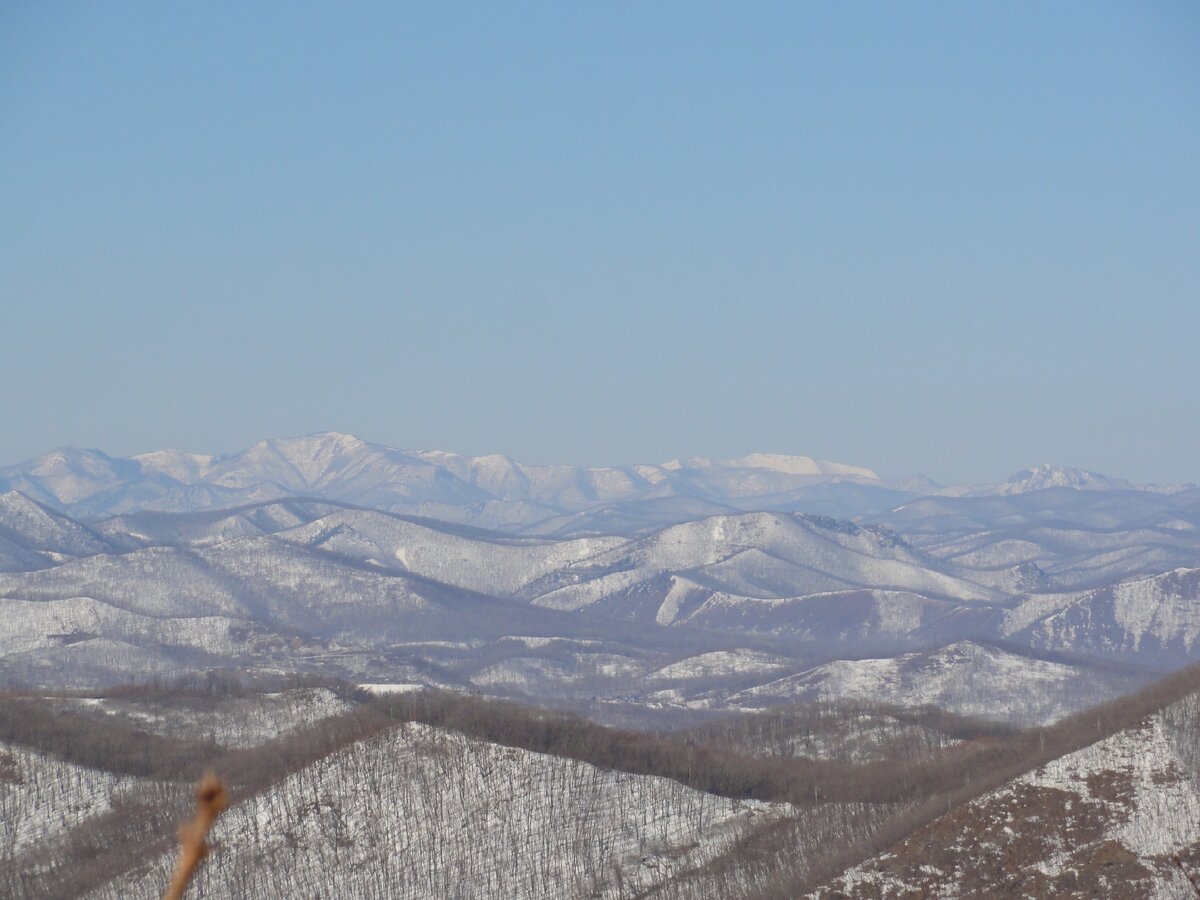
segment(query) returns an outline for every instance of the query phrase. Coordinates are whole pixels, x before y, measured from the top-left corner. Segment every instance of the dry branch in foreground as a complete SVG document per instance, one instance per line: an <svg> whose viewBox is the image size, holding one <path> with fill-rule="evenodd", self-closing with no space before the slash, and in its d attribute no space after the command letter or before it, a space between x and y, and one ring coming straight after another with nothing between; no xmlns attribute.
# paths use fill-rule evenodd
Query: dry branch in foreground
<svg viewBox="0 0 1200 900"><path fill-rule="evenodd" d="M180 900L195 869L207 854L209 848L205 841L208 832L217 817L228 806L228 796L224 785L214 773L210 772L203 777L196 789L197 808L195 817L189 822L183 824L179 829L180 853L172 879L163 900Z"/></svg>

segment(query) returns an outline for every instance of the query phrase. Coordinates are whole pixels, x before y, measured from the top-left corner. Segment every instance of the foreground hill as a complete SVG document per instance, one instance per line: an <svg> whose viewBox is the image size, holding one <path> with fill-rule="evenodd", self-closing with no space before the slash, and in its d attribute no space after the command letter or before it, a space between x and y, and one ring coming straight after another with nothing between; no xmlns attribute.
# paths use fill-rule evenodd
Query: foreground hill
<svg viewBox="0 0 1200 900"><path fill-rule="evenodd" d="M848 897L862 898L1019 896L1024 897L1195 898L1200 880L1200 692L1193 691L1137 718L1133 724L1075 751L1047 761L1025 774L935 819L877 857L857 866L811 896L825 900Z"/></svg>
<svg viewBox="0 0 1200 900"><path fill-rule="evenodd" d="M0 696L0 808L8 813L0 842L0 894L17 898L158 896L170 870L173 825L188 812L188 782L210 766L228 778L235 803L217 825L215 848L197 883L202 896L265 898L302 896L617 897L753 900L778 897L1187 897L1188 876L1200 873L1200 670L1192 667L1128 698L1042 728L1022 730L990 725L932 710L909 711L866 703L805 705L668 734L609 729L563 714L432 692L404 692L373 699L346 686L252 689L228 680L200 682L200 690L125 689L97 697Z"/></svg>
<svg viewBox="0 0 1200 900"><path fill-rule="evenodd" d="M741 846L783 828L795 834L789 867L808 872L827 843L878 827L907 802L889 790L877 801L833 761L758 759L688 742L599 728L574 718L450 697L406 695L394 701L365 701L361 694L302 688L259 694L130 690L96 698L0 696L0 806L7 814L0 838L0 894L12 898L159 897L172 863L172 825L188 811L188 781L210 765L227 777L236 803L219 819L214 850L195 885L202 896L263 898L306 896L626 897L665 888L682 874L722 868L741 858ZM931 766L944 742L905 759L916 768ZM813 800L814 779L827 769L836 776L820 789L831 797ZM879 781L879 765L862 765L870 780ZM882 731L876 744L885 755L891 736ZM963 737L978 732L978 726L962 722ZM280 719L283 710L294 711L302 722ZM209 725L219 726L211 739L198 737ZM936 733L937 717L920 718Z"/></svg>
<svg viewBox="0 0 1200 900"><path fill-rule="evenodd" d="M414 898L459 896L528 898L563 897L624 897L647 890L679 870L703 865L749 831L790 812L787 806L731 800L689 788L668 779L602 770L582 762L496 745L419 724L408 724L319 760L223 815L213 837L220 847L194 886L203 897L224 898L321 896L334 885L341 896ZM158 898L174 859L165 853L142 874L88 894L96 898Z"/></svg>

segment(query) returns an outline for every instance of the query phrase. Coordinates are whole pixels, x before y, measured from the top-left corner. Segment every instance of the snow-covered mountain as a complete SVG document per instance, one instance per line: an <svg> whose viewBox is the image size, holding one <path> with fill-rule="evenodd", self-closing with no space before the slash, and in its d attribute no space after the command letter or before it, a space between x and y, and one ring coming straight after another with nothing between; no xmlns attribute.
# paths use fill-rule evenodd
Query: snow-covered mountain
<svg viewBox="0 0 1200 900"><path fill-rule="evenodd" d="M604 504L683 497L721 504L782 495L834 481L884 488L886 484L871 470L799 456L756 454L720 464L704 459L616 467L528 466L501 455L471 457L435 450L399 450L338 433L321 433L304 437L266 440L238 453L216 456L162 450L118 460L97 450L63 449L0 471L0 485L79 516L98 517L150 509L181 511L233 506L288 496L305 496L492 526L528 526L542 520Z"/></svg>
<svg viewBox="0 0 1200 900"><path fill-rule="evenodd" d="M761 626L764 633L786 631L783 610L799 611L801 599L863 589L878 591L881 608L907 602L891 595L906 592L936 607L1005 602L1010 595L994 585L994 572L977 581L973 572L942 564L913 549L887 530L821 517L768 513L719 516L669 527L642 538L596 537L553 540L505 536L365 510L338 510L301 526L276 532L277 540L383 568L394 569L468 590L509 596L543 607L564 610L590 609L612 617L674 625L689 622L738 631ZM846 600L849 616L866 611ZM730 612L735 606L746 622L738 624Z"/></svg>
<svg viewBox="0 0 1200 900"><path fill-rule="evenodd" d="M864 468L776 454L602 469L523 465L505 457L397 450L336 433L267 441L226 457L159 451L120 461L93 451L60 451L0 473L12 490L0 497L0 675L10 684L77 686L225 666L327 673L358 680L409 681L575 704L628 704L689 709L740 708L771 680L795 686L797 698L823 699L870 680L837 673L879 670L877 690L902 705L934 695L951 708L975 711L965 700L933 689L940 673L989 673L998 684L1059 671L1048 716L1095 697L1084 679L1047 658L1005 667L991 642L1006 641L1037 656L1064 654L1085 673L1096 659L1160 670L1200 656L1199 588L1189 573L1200 571L1200 491L1149 491L1099 476L1041 467L1010 481L1010 490L955 496L906 494ZM662 677L674 663L711 653L774 660L769 674L729 664L724 675ZM868 510L856 520L801 511L813 502ZM61 508L127 511L86 525Z"/></svg>
<svg viewBox="0 0 1200 900"><path fill-rule="evenodd" d="M1111 506L1135 510L1148 503L1177 508L1200 502L1200 490L1191 485L1141 485L1087 471L1044 465L1019 472L1001 484L942 487L918 475L888 481L869 468L781 453L755 453L722 462L696 456L662 463L593 468L561 465L526 465L499 454L474 457L438 450L404 450L367 442L353 436L333 432L266 440L240 452L216 456L163 449L121 459L93 449L63 448L21 464L0 468L0 490L16 490L41 503L89 521L142 511L199 511L231 508L291 497L305 497L514 532L556 536L596 534L644 534L669 525L723 513L770 510L877 520L914 503L1040 498L1048 492L1059 492L1052 506L1081 504L1080 495L1112 495Z"/></svg>
<svg viewBox="0 0 1200 900"><path fill-rule="evenodd" d="M33 501L19 492L11 491L0 495L0 571L21 571L47 567L66 560L114 550L115 546L95 531L64 515Z"/></svg>
<svg viewBox="0 0 1200 900"><path fill-rule="evenodd" d="M1086 470L1054 465L1047 463L1028 468L1015 473L1001 483L988 485L947 487L933 492L949 496L1008 496L1058 488L1082 491L1143 491L1169 494L1194 488L1192 484L1168 485L1136 485L1126 480Z"/></svg>
<svg viewBox="0 0 1200 900"><path fill-rule="evenodd" d="M737 459L717 463L702 457L693 457L684 461L674 460L664 464L664 468L676 471L707 468L759 469L786 474L812 476L853 476L875 481L881 480L877 474L869 469L815 459L811 457L771 453L753 453Z"/></svg>
<svg viewBox="0 0 1200 900"><path fill-rule="evenodd" d="M803 514L743 513L713 516L635 537L605 536L554 539L512 535L324 501L285 499L230 510L177 514L145 511L107 520L93 530L14 493L4 503L14 527L23 521L32 562L0 577L0 676L11 684L80 687L167 673L225 667L324 673L361 681L416 682L597 707L601 716L633 707L680 711L755 708L782 702L860 695L862 685L900 705L937 701L961 712L998 713L1000 704L957 696L935 684L991 684L1001 691L1053 682L1034 717L1061 713L1097 696L1094 685L1134 683L1123 674L1114 681L1093 674L1083 658L1067 665L1005 654L970 642L1006 639L1042 653L1073 653L1163 667L1200 655L1192 607L1197 585L1181 574L1158 576L1156 591L1134 581L1091 592L1039 593L1044 572L1028 562L1009 569L971 568L920 551L886 528ZM38 537L72 555L39 550Z"/></svg>
<svg viewBox="0 0 1200 900"><path fill-rule="evenodd" d="M860 521L882 525L902 535L905 540L936 558L969 568L998 569L1034 564L1049 578L1041 587L1029 586L1031 590L1091 588L1135 575L1161 573L1179 567L1200 567L1200 490L1182 490L1174 493L1116 490L1105 491L1053 488L1035 492L997 496L957 497L933 496L907 500L888 512L865 515Z"/></svg>
<svg viewBox="0 0 1200 900"><path fill-rule="evenodd" d="M0 504L0 689L0 761L0 885L85 883L93 896L157 896L169 862L147 822L173 829L187 791L129 773L122 754L227 753L232 772L255 760L245 749L275 734L265 772L223 822L201 889L213 896L375 888L403 881L412 896L468 891L491 896L752 896L765 884L814 887L826 845L854 849L875 833L976 798L890 852L849 871L833 889L869 896L978 884L938 847L999 848L1049 895L1071 892L1078 869L1103 874L1084 886L1095 895L1119 896L1118 883L1169 893L1180 884L1164 860L1198 835L1154 823L1195 805L1195 704L1100 735L1117 703L1078 719L1071 713L1132 691L1160 673L1200 659L1200 490L1149 490L1086 473L1033 469L999 490L936 494L888 482L859 467L767 454L604 469L522 465L510 459L391 449L342 435L312 435L217 457L162 451L124 460L69 450L5 471ZM41 690L84 689L184 674L217 685L235 674L264 694L184 692L183 707L146 712L152 685L103 697L56 694L50 723L87 713L83 733L102 732L85 759L70 741L49 758L32 749L62 733L58 725L22 730ZM483 714L498 699L550 706L614 725L685 728L664 769L626 733L572 734L562 757L528 750L531 734L560 746L545 708L514 731L511 706ZM399 728L385 697L458 697L454 716ZM744 734L773 735L769 753L705 745L703 729L745 721ZM811 723L869 707L858 748ZM109 818L150 829L122 850ZM997 791L1012 759L1046 763ZM295 677L324 679L294 696L266 686ZM1059 746L1082 722L1102 744ZM984 866L990 884L1007 884L1004 871Z"/></svg>
<svg viewBox="0 0 1200 900"><path fill-rule="evenodd" d="M1158 575L1131 579L1098 589L1077 594L1031 596L1007 614L1005 629L1009 634L1036 648L1134 659L1143 658L1164 666L1194 658L1200 650L1200 569L1178 569Z"/></svg>
<svg viewBox="0 0 1200 900"><path fill-rule="evenodd" d="M1043 464L1016 473L992 491L997 495L1025 493L1052 488L1069 488L1075 490L1134 490L1134 485L1127 481L1093 472L1048 464Z"/></svg>
<svg viewBox="0 0 1200 900"><path fill-rule="evenodd" d="M775 704L855 699L909 706L933 706L963 715L1032 724L1051 722L1083 706L1105 701L1129 686L1128 681L1068 664L1023 656L970 641L960 641L935 650L879 659L839 660L751 688L728 699L730 705L745 708Z"/></svg>

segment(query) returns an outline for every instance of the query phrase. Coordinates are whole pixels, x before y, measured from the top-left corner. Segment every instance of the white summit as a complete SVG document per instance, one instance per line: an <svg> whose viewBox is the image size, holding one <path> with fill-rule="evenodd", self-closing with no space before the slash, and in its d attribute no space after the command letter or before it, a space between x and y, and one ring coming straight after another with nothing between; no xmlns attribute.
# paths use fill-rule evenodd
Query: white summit
<svg viewBox="0 0 1200 900"><path fill-rule="evenodd" d="M727 461L721 464L728 467L765 469L785 474L809 476L852 476L876 481L880 480L879 474L870 469L816 459L811 457L762 452L758 452L736 459Z"/></svg>

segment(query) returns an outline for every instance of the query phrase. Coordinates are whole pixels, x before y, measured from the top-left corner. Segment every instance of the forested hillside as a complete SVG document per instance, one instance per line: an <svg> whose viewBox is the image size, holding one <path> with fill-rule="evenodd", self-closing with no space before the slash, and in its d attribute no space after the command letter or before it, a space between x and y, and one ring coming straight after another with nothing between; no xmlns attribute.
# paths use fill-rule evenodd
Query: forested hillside
<svg viewBox="0 0 1200 900"><path fill-rule="evenodd" d="M346 890L353 896L778 897L800 894L899 897L908 889L953 897L988 884L1040 884L1047 890L1105 890L1119 897L1118 881L1169 892L1200 858L1200 802L1197 784L1200 670L1191 668L1133 697L1042 728L1021 730L940 713L868 704L799 706L669 733L605 728L575 716L446 694L415 692L373 696L345 685L279 685L265 693L227 679L176 687L122 689L91 697L10 695L0 699L0 802L6 824L0 854L0 890L12 897L157 897L170 870L174 824L188 815L191 782L209 765L227 779L235 802L217 823L213 854L197 878L201 897L319 896ZM1081 865L1092 880L1070 880Z"/></svg>

